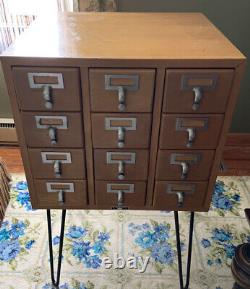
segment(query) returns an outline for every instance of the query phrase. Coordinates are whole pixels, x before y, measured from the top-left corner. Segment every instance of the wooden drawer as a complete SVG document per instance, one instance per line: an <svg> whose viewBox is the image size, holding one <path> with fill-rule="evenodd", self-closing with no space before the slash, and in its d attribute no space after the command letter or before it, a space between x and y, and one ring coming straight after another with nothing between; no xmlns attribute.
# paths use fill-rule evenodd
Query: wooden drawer
<svg viewBox="0 0 250 289"><path fill-rule="evenodd" d="M160 148L165 149L183 149L187 148L192 149L215 149L217 146L224 117L223 115L181 115L168 115L164 114L162 118L161 132L160 137Z"/></svg>
<svg viewBox="0 0 250 289"><path fill-rule="evenodd" d="M90 69L89 73L90 81L91 110L97 112L151 112L152 110L153 97L154 93L155 70L151 69Z"/></svg>
<svg viewBox="0 0 250 289"><path fill-rule="evenodd" d="M30 113L26 112L22 113L22 117L24 132L27 144L30 147L83 147L83 138L82 115L79 113L43 113L39 112L35 113L34 112Z"/></svg>
<svg viewBox="0 0 250 289"><path fill-rule="evenodd" d="M96 149L94 152L94 162L95 178L98 180L146 180L148 173L148 150L127 150L129 151Z"/></svg>
<svg viewBox="0 0 250 289"><path fill-rule="evenodd" d="M175 113L224 113L226 109L227 100L231 89L234 72L234 69L168 69L166 75L166 82L163 109L164 112Z"/></svg>
<svg viewBox="0 0 250 289"><path fill-rule="evenodd" d="M203 151L201 150L190 151L180 150L160 150L158 154L157 166L156 173L156 179L159 180L208 180L210 173L211 166L213 161L214 151L210 150Z"/></svg>
<svg viewBox="0 0 250 289"><path fill-rule="evenodd" d="M207 182L176 182L170 181L168 182L158 181L155 186L154 203L154 208L161 210L182 210L187 211L192 210L197 210L197 211L201 210L206 192L207 186Z"/></svg>
<svg viewBox="0 0 250 289"><path fill-rule="evenodd" d="M86 179L85 164L85 154L84 150L80 149L39 149L29 149L28 151L29 159L33 174L33 178L37 178L56 179L54 178L63 179Z"/></svg>
<svg viewBox="0 0 250 289"><path fill-rule="evenodd" d="M72 209L83 208L87 203L87 190L86 181L80 180L54 180L56 181L48 180L34 180L34 184L37 196L38 202L38 208L51 208L49 209L57 208L63 208Z"/></svg>
<svg viewBox="0 0 250 289"><path fill-rule="evenodd" d="M146 182L125 182L109 181L111 182L103 181L96 181L95 184L96 202L98 207L105 208L115 208L132 209L137 207L144 206L145 201L146 187Z"/></svg>
<svg viewBox="0 0 250 289"><path fill-rule="evenodd" d="M23 110L56 111L81 111L79 70L76 68L65 68L57 67L59 68L43 67L14 67L12 70L14 79L16 92L20 109Z"/></svg>
<svg viewBox="0 0 250 289"><path fill-rule="evenodd" d="M150 144L151 120L151 114L103 114L92 114L93 144L94 148L148 148Z"/></svg>

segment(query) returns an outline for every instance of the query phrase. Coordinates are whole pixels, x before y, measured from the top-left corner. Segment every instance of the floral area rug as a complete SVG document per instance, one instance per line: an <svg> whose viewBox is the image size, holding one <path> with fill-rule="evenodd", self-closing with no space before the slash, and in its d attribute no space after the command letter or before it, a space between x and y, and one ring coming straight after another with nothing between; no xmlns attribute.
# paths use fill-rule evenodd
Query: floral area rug
<svg viewBox="0 0 250 289"><path fill-rule="evenodd" d="M65 238L60 289L175 289L179 288L176 253L176 248L173 213L164 211L68 211L66 218ZM209 213L196 213L195 218L194 241L190 289L231 289L233 284L230 267L235 248L239 244L250 241L250 230L244 215L244 208L250 207L250 178L242 177L220 177L216 184L211 207ZM15 175L13 179L10 202L5 219L0 229L0 289L51 289L50 278L47 233L46 210L32 210L26 183L23 175ZM122 256L126 261L129 256L135 259L150 257L148 265L143 274L138 265L131 268L116 269L112 266L107 269L103 266L103 258L108 256L112 260L115 254ZM182 251L185 259L187 252L187 235L189 218L187 213L180 213ZM53 246L56 251L59 245L60 211L52 210Z"/></svg>

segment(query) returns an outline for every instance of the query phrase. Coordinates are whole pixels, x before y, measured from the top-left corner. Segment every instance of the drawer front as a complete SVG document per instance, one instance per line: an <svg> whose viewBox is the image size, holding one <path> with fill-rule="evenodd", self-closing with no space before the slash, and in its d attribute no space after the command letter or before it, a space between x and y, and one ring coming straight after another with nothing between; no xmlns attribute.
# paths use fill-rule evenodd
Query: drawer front
<svg viewBox="0 0 250 289"><path fill-rule="evenodd" d="M215 149L217 146L224 117L223 115L205 115L163 115L162 120L160 139L160 149L183 149L187 148L192 149Z"/></svg>
<svg viewBox="0 0 250 289"><path fill-rule="evenodd" d="M30 162L34 178L55 179L86 179L85 165L84 150L80 149L42 149L28 149L29 160Z"/></svg>
<svg viewBox="0 0 250 289"><path fill-rule="evenodd" d="M56 111L81 111L80 92L80 85L79 70L76 68L64 68L30 67L14 67L13 72L14 82L20 109L23 110Z"/></svg>
<svg viewBox="0 0 250 289"><path fill-rule="evenodd" d="M160 150L158 154L157 166L156 173L156 179L159 180L208 180L210 173L211 166L213 161L214 151L211 150L203 151L196 150L191 152L182 150Z"/></svg>
<svg viewBox="0 0 250 289"><path fill-rule="evenodd" d="M91 107L92 111L99 112L151 112L152 110L153 97L154 93L155 70L151 69L90 69L89 75L90 79L90 85Z"/></svg>
<svg viewBox="0 0 250 289"><path fill-rule="evenodd" d="M92 114L93 144L94 148L148 148L150 143L151 121L151 114L103 114Z"/></svg>
<svg viewBox="0 0 250 289"><path fill-rule="evenodd" d="M87 203L87 190L86 181L80 180L66 180L68 181L62 180L35 180L34 183L35 188L38 200L38 207L51 208L51 209L56 208L68 208L66 209L75 208L83 208Z"/></svg>
<svg viewBox="0 0 250 289"><path fill-rule="evenodd" d="M22 113L22 118L25 136L27 144L30 147L83 147L83 136L82 117L80 113L43 113L39 112L35 113L27 113Z"/></svg>
<svg viewBox="0 0 250 289"><path fill-rule="evenodd" d="M206 192L207 186L207 182L176 182L170 181L168 182L158 181L155 186L154 205L154 209L165 210L193 210L191 211L197 210L197 211L201 210Z"/></svg>
<svg viewBox="0 0 250 289"><path fill-rule="evenodd" d="M146 186L146 182L120 182L114 181L109 182L105 181L96 181L95 184L96 200L98 207L113 209L116 208L125 209L129 209L138 207L143 206L145 202Z"/></svg>
<svg viewBox="0 0 250 289"><path fill-rule="evenodd" d="M94 151L94 156L95 178L98 180L146 180L148 172L148 150L132 150L126 151L98 149Z"/></svg>
<svg viewBox="0 0 250 289"><path fill-rule="evenodd" d="M230 69L171 69L167 71L165 92L163 108L163 112L178 113L224 113L226 108L227 101L231 88L233 78L234 70Z"/></svg>

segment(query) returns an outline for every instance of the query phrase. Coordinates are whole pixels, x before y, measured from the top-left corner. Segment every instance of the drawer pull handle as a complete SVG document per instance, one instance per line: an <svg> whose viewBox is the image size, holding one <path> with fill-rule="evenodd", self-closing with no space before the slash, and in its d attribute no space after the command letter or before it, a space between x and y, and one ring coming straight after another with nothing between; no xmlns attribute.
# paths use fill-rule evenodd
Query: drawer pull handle
<svg viewBox="0 0 250 289"><path fill-rule="evenodd" d="M59 190L58 193L58 201L60 205L64 205L65 201L65 195L63 190Z"/></svg>
<svg viewBox="0 0 250 289"><path fill-rule="evenodd" d="M118 198L117 205L118 208L120 208L124 206L124 195L123 191L119 190L117 194Z"/></svg>
<svg viewBox="0 0 250 289"><path fill-rule="evenodd" d="M180 163L182 168L181 179L184 180L187 178L188 172L189 171L189 167L188 163L184 162L182 162Z"/></svg>
<svg viewBox="0 0 250 289"><path fill-rule="evenodd" d="M121 110L121 112L125 110L126 109L125 98L125 92L124 87L120 86L118 88L118 99L119 103L118 108L120 112Z"/></svg>
<svg viewBox="0 0 250 289"><path fill-rule="evenodd" d="M194 101L192 107L193 110L197 111L199 109L200 103L202 99L202 91L201 87L195 87L193 88L194 96Z"/></svg>
<svg viewBox="0 0 250 289"><path fill-rule="evenodd" d="M124 180L125 176L125 170L124 161L119 161L118 166L118 179L120 180Z"/></svg>
<svg viewBox="0 0 250 289"><path fill-rule="evenodd" d="M105 89L108 90L116 90L118 93L118 99L119 103L118 106L118 110L122 112L126 109L126 101L125 92L128 91L137 91L139 88L139 75L135 75L117 74L109 74L105 75ZM121 83L120 80L124 80L128 82L127 84L121 84ZM120 83L116 83L119 82L120 82Z"/></svg>
<svg viewBox="0 0 250 289"><path fill-rule="evenodd" d="M184 199L184 192L176 192L178 203L178 208L182 208L183 207Z"/></svg>
<svg viewBox="0 0 250 289"><path fill-rule="evenodd" d="M43 97L45 101L45 106L47 109L51 109L53 108L52 95L52 90L51 86L47 85L46 84L43 88Z"/></svg>
<svg viewBox="0 0 250 289"><path fill-rule="evenodd" d="M54 170L55 176L58 177L56 178L61 177L61 162L58 160L57 159L54 163Z"/></svg>
<svg viewBox="0 0 250 289"><path fill-rule="evenodd" d="M117 147L122 148L125 146L125 132L128 131L135 131L137 127L137 119L135 118L130 118L110 117L106 117L105 120L105 130L117 131L118 137Z"/></svg>
<svg viewBox="0 0 250 289"><path fill-rule="evenodd" d="M188 133L188 141L186 145L188 148L191 148L195 139L196 133L195 134L195 129L193 128L188 128L186 129Z"/></svg>
<svg viewBox="0 0 250 289"><path fill-rule="evenodd" d="M52 127L50 127L49 130L49 135L51 142L52 145L57 144L57 135L56 128Z"/></svg>
<svg viewBox="0 0 250 289"><path fill-rule="evenodd" d="M123 148L125 145L125 128L123 127L119 127L118 132L118 144L117 144L119 148Z"/></svg>

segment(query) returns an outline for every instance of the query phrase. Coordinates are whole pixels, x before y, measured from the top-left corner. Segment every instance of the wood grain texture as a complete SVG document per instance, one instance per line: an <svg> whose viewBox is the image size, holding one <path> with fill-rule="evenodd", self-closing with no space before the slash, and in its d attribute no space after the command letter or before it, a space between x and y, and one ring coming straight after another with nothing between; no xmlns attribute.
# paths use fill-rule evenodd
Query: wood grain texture
<svg viewBox="0 0 250 289"><path fill-rule="evenodd" d="M59 14L58 17L42 19L34 22L29 30L22 35L3 55L8 56L37 57L68 58L93 59L171 59L175 60L192 59L233 59L241 62L244 57L218 29L201 13L86 13L69 13Z"/></svg>

